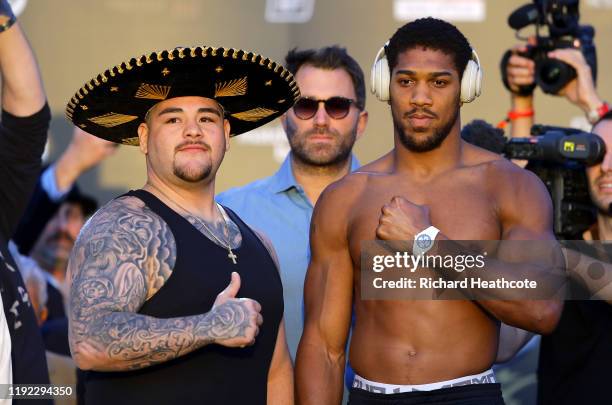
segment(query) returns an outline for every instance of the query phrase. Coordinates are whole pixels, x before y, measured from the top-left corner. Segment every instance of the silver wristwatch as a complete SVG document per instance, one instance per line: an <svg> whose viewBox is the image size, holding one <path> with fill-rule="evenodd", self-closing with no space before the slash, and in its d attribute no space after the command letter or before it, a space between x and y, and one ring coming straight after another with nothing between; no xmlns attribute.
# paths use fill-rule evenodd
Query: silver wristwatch
<svg viewBox="0 0 612 405"><path fill-rule="evenodd" d="M413 246L413 256L423 255L432 248L436 237L439 232L439 229L433 226L429 226L429 227L415 235Z"/></svg>

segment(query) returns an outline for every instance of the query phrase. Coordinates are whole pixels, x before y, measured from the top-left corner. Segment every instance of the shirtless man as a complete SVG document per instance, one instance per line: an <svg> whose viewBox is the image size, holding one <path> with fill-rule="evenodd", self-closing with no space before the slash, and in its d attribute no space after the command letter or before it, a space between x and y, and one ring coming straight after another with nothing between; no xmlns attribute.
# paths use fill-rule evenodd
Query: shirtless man
<svg viewBox="0 0 612 405"><path fill-rule="evenodd" d="M534 175L493 154L463 142L460 137L460 105L476 97L478 92L462 90L461 79L473 53L465 37L453 25L428 17L409 23L395 33L385 50L390 73L389 98L394 125L394 148L390 153L327 188L316 205L311 226L312 255L305 286L306 317L305 328L298 350L296 365L297 400L302 404L337 404L341 401L345 348L353 305L356 317L350 348L350 361L357 374L349 404L420 403L421 398L429 403L463 400L467 403L503 403L500 390L489 370L496 356L500 322L543 333L552 331L558 320L562 305L557 301L420 301L362 300L360 280L361 242L372 240L411 240L432 225L440 230L434 240L552 240L552 208L546 189ZM446 385L465 385L442 389Z"/></svg>

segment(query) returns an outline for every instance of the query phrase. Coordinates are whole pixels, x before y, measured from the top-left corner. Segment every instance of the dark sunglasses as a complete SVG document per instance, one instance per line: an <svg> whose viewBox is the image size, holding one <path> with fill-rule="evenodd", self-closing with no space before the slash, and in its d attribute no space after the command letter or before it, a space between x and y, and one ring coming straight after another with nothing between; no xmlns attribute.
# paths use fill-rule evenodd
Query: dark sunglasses
<svg viewBox="0 0 612 405"><path fill-rule="evenodd" d="M346 117L349 113L351 104L352 104L356 101L342 97L336 96L325 100L309 98L301 98L294 104L293 109L294 113L299 119L306 120L312 118L317 112L320 102L324 103L326 113L333 119L341 119Z"/></svg>

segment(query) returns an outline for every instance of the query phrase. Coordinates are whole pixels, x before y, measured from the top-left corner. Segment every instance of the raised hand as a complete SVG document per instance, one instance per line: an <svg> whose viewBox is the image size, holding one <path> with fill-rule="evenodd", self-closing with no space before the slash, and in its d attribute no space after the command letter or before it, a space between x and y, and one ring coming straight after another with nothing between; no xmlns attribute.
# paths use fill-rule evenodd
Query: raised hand
<svg viewBox="0 0 612 405"><path fill-rule="evenodd" d="M55 172L57 185L60 190L68 189L80 175L100 162L110 156L116 151L118 144L99 138L89 134L77 127L74 127L72 141L57 162Z"/></svg>
<svg viewBox="0 0 612 405"><path fill-rule="evenodd" d="M576 49L557 49L548 53L549 57L554 58L566 63L576 69L577 77L568 83L558 94L565 97L571 102L586 112L597 107L602 103L596 91L591 69L587 63L582 53Z"/></svg>
<svg viewBox="0 0 612 405"><path fill-rule="evenodd" d="M520 86L529 86L533 85L535 78L535 65L534 61L526 57L520 55L521 52L525 52L527 48L525 46L514 47L512 54L508 60L508 64L506 68L506 75L510 89L514 92L518 92Z"/></svg>

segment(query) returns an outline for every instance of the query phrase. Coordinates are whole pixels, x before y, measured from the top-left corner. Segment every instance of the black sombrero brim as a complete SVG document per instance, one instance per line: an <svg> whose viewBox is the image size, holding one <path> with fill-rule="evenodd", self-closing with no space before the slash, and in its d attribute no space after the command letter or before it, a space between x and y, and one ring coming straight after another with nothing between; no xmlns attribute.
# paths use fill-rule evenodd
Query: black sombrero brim
<svg viewBox="0 0 612 405"><path fill-rule="evenodd" d="M114 142L138 146L137 127L144 120L146 112L154 105L163 100L185 96L199 96L217 100L223 107L231 126L231 136L247 132L275 119L289 109L299 97L299 90L291 73L281 65L260 55L240 50L199 46L190 48L179 48L157 52L132 59L105 71L79 89L68 104L66 110L67 118L86 132Z"/></svg>

